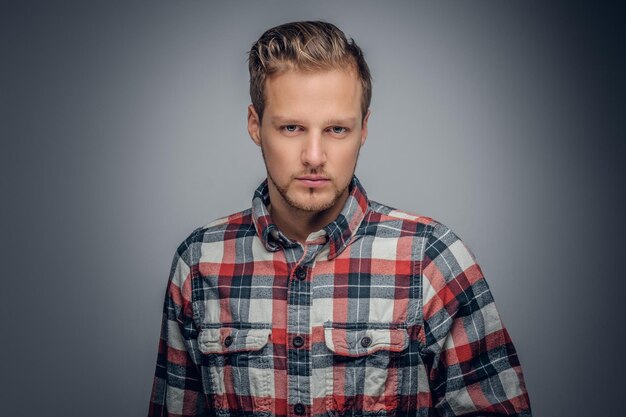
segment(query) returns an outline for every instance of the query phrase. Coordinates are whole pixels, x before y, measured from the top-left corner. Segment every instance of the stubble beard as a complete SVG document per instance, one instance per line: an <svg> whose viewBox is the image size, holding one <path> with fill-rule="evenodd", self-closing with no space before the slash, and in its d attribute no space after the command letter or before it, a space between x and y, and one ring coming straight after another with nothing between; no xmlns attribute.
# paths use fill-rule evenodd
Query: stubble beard
<svg viewBox="0 0 626 417"><path fill-rule="evenodd" d="M289 195L289 186L296 180L297 176L292 175L288 183L284 186L275 181L270 172L268 166L263 149L261 146L262 155L266 168L267 176L283 199L291 208L307 213L318 213L329 209L335 206L348 188L352 180L352 178L356 169L356 162L349 180L342 188L338 188L334 178L324 173L324 175L329 178L332 186L334 190L332 198L326 201L321 201L317 204L313 203L308 204L296 200ZM323 172L316 172L316 174L323 174ZM357 162L358 160L358 153L357 155Z"/></svg>
<svg viewBox="0 0 626 417"><path fill-rule="evenodd" d="M316 213L324 211L332 207L336 204L347 188L347 186L340 190L331 178L331 184L334 190L332 198L325 201L307 203L296 200L289 195L289 187L296 178L292 177L286 186L282 186L276 182L268 171L268 179L272 182L276 189L283 199L290 207L302 212L311 213Z"/></svg>

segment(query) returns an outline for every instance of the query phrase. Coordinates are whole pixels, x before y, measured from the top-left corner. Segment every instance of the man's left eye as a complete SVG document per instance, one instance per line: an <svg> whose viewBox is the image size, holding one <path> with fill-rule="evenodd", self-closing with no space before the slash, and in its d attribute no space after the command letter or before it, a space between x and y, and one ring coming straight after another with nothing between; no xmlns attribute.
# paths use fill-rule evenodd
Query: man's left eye
<svg viewBox="0 0 626 417"><path fill-rule="evenodd" d="M346 128L338 126L333 126L331 129L332 133L337 134L341 134L346 132Z"/></svg>

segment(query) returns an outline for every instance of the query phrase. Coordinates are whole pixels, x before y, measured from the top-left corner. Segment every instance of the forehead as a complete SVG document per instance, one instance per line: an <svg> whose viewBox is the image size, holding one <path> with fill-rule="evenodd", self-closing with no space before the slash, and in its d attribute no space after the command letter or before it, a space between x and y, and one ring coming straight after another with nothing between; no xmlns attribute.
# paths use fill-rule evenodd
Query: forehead
<svg viewBox="0 0 626 417"><path fill-rule="evenodd" d="M292 117L298 116L310 118L336 116L338 113L347 117L355 117L360 115L361 110L360 106L362 90L360 82L355 72L351 70L335 69L312 71L288 70L271 76L266 79L265 90L265 114L283 114Z"/></svg>

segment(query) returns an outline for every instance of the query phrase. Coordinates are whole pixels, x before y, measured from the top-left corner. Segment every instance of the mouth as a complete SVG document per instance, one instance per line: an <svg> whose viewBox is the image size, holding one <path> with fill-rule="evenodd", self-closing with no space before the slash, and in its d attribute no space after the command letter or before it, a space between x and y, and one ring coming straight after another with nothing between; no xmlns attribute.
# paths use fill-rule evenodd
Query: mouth
<svg viewBox="0 0 626 417"><path fill-rule="evenodd" d="M326 177L318 175L308 175L296 177L296 180L302 185L309 188L317 188L322 187L330 183L330 179Z"/></svg>

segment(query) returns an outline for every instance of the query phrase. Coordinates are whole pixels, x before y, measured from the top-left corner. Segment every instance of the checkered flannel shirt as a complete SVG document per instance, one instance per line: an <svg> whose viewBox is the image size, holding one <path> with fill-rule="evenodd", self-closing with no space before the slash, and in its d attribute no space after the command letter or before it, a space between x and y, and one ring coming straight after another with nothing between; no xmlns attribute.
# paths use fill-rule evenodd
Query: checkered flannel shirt
<svg viewBox="0 0 626 417"><path fill-rule="evenodd" d="M531 416L529 401L516 351L495 307L493 297L471 252L451 230L430 218L414 216L369 200L356 177L352 179L349 198L337 219L318 232L310 234L304 246L287 238L270 220L267 180L256 190L251 208L196 229L180 246L174 256L165 301L156 370L149 408L149 416L481 416Z"/></svg>

